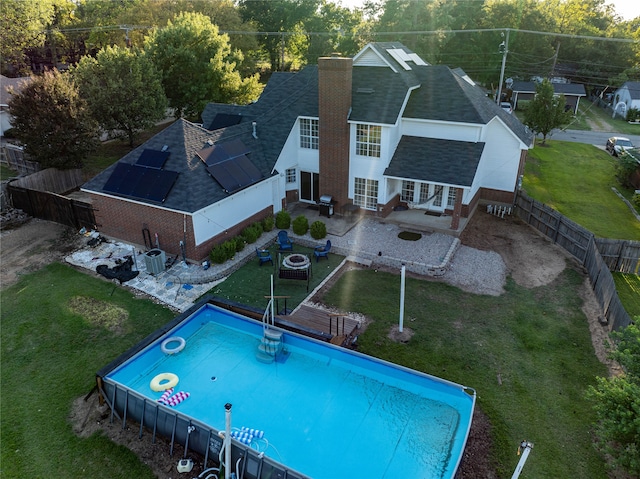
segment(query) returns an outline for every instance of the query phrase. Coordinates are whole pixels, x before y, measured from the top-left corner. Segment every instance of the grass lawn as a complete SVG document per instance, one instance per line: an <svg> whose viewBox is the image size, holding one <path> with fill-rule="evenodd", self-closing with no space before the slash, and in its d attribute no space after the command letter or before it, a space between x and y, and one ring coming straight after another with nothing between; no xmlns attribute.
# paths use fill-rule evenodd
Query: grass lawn
<svg viewBox="0 0 640 479"><path fill-rule="evenodd" d="M3 181L18 176L18 173L3 165L0 165L0 181Z"/></svg>
<svg viewBox="0 0 640 479"><path fill-rule="evenodd" d="M509 280L506 293L499 297L472 295L442 283L409 278L406 282L405 325L416 333L407 344L392 342L386 334L398 321L398 299L399 278L388 273L365 270L346 272L325 298L326 303L348 310L361 312L375 320L358 339L359 351L476 388L478 395L478 404L491 420L494 443L492 459L497 466L499 477L510 477L519 459L516 455L517 445L525 438L535 445L523 472L527 477L538 478L579 477L583 479L606 477L604 463L591 444L590 425L594 416L583 394L597 375L606 376L606 369L595 357L586 317L582 313L578 290L584 278L573 270L567 269L551 285L527 290Z"/></svg>
<svg viewBox="0 0 640 479"><path fill-rule="evenodd" d="M231 275L228 279L213 288L208 293L236 302L264 310L269 300L263 296L270 296L270 277L274 274L274 296L290 296L287 300L287 308L293 310L308 296L306 282L297 280L281 280L277 278L277 247L272 245L270 249L274 264L273 268L269 262L260 267L257 260L250 262ZM316 263L313 254L313 249L294 245L294 252L306 254L312 259L312 275L309 286L309 292L314 290L342 261L345 257L330 253L328 259L321 259ZM284 299L278 301L280 309L284 309ZM247 244L247 248L252 246Z"/></svg>
<svg viewBox="0 0 640 479"><path fill-rule="evenodd" d="M631 317L640 318L640 276L631 274L612 273L616 286L617 293L626 310Z"/></svg>
<svg viewBox="0 0 640 479"><path fill-rule="evenodd" d="M640 240L640 224L622 200L612 191L612 187L623 190L614 177L615 159L606 152L591 145L576 143L548 140L545 147L537 144L535 148L529 151L524 175L523 186L528 195L554 208L572 220L590 230L598 237L621 239Z"/></svg>
<svg viewBox="0 0 640 479"><path fill-rule="evenodd" d="M582 393L597 375L606 375L606 369L596 360L578 293L583 277L568 269L552 285L528 290L509 282L506 294L496 297L473 295L442 283L407 278L404 325L417 333L408 344L396 344L387 339L387 330L397 322L399 276L366 270L347 272L330 291L327 301L346 310L363 312L375 320L358 341L363 352L476 388L480 407L491 419L495 444L493 453L501 478L512 472L518 460L514 450L524 437L536 444L525 470L530 477L579 477L584 479L604 477L604 465L590 443L589 425L594 416ZM125 448L117 446L99 434L84 440L73 434L68 418L72 401L92 389L95 371L175 316L171 311L117 287L112 297L112 285L57 263L36 273L23 276L18 284L2 291L1 304L3 313L0 386L2 441L0 447L3 473L8 477L82 477L109 478L152 477L150 470ZM259 307L265 307L271 267L259 267L256 260L245 266L211 292ZM275 293L291 295L291 305L306 295L306 286L295 281L276 283ZM314 285L343 259L331 254L329 261L313 262ZM497 375L501 374L502 386L498 385Z"/></svg>
<svg viewBox="0 0 640 479"><path fill-rule="evenodd" d="M632 125L618 115L612 119L612 111L592 104L590 101L584 99L580 102L578 114L575 120L565 128L572 130L584 130L586 131L593 130L594 123L603 131L619 133L627 135L640 135L640 125Z"/></svg>
<svg viewBox="0 0 640 479"><path fill-rule="evenodd" d="M153 473L132 452L99 434L83 440L74 434L68 418L73 400L88 393L95 384L95 373L102 367L175 316L173 312L150 301L138 299L131 293L118 287L111 296L112 284L89 276L64 265L54 264L42 270L25 276L15 285L1 291L2 321L0 325L1 336L0 421L2 434L1 449L2 477L103 478L153 478Z"/></svg>

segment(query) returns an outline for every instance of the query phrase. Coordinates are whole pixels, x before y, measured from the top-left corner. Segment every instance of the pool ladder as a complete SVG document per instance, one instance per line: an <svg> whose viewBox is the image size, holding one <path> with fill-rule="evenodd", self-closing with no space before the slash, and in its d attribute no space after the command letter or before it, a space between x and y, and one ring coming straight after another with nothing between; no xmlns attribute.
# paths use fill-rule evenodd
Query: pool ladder
<svg viewBox="0 0 640 479"><path fill-rule="evenodd" d="M265 328L260 344L258 346L258 350L256 354L256 358L263 363L273 363L276 359L277 355L282 352L283 348L282 332L269 328Z"/></svg>

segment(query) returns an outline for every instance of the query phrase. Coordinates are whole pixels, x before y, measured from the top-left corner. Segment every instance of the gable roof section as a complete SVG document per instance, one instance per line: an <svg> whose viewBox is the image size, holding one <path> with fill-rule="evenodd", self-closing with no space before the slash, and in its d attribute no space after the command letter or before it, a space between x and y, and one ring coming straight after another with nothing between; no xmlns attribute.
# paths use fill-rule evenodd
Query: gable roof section
<svg viewBox="0 0 640 479"><path fill-rule="evenodd" d="M636 81L628 81L623 84L622 88L626 87L628 89L630 96L632 100L636 100L640 99L640 82Z"/></svg>
<svg viewBox="0 0 640 479"><path fill-rule="evenodd" d="M13 88L15 93L19 93L25 85L31 81L31 77L25 77L11 78L0 75L0 105L7 106L11 98L11 94L9 92L9 88Z"/></svg>
<svg viewBox="0 0 640 479"><path fill-rule="evenodd" d="M417 69L416 73L422 87L413 91L402 118L477 124L488 124L493 118L498 117L525 145L531 145L532 136L524 125L513 115L508 114L492 101L479 86L473 85L444 65L432 65Z"/></svg>
<svg viewBox="0 0 640 479"><path fill-rule="evenodd" d="M557 83L552 83L555 94L563 94L566 96L586 96L586 92L583 84ZM513 92L526 93L535 93L537 83L533 82L515 81L511 88Z"/></svg>
<svg viewBox="0 0 640 479"><path fill-rule="evenodd" d="M352 77L352 109L349 117L350 121L367 123L386 124L395 124L400 117L404 103L410 89L420 85L414 73L409 74L397 73L390 69L385 69L374 67L364 67L354 67Z"/></svg>
<svg viewBox="0 0 640 479"><path fill-rule="evenodd" d="M392 159L384 174L385 176L420 181L425 181L439 183L461 187L471 187L474 178L478 167L485 143L477 143L408 136L403 136L400 141Z"/></svg>

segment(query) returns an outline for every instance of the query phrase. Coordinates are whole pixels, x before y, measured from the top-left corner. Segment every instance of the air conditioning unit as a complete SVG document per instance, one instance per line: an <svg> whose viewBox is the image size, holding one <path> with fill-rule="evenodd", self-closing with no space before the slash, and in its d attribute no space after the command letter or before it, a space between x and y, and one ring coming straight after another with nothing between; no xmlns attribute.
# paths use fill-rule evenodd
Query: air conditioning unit
<svg viewBox="0 0 640 479"><path fill-rule="evenodd" d="M149 274L156 275L161 273L165 271L166 256L165 252L159 249L153 249L145 253L144 257L146 269Z"/></svg>

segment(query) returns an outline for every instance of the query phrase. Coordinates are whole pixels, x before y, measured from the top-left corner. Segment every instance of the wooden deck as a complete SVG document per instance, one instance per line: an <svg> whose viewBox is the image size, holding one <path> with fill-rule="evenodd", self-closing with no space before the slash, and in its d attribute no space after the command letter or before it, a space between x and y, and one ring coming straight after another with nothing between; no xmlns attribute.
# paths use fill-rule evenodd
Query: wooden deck
<svg viewBox="0 0 640 479"><path fill-rule="evenodd" d="M307 328L322 332L331 335L331 343L341 345L347 340L355 336L360 325L359 321L347 315L341 314L335 314L303 304L292 314L280 317L290 322L298 324Z"/></svg>

